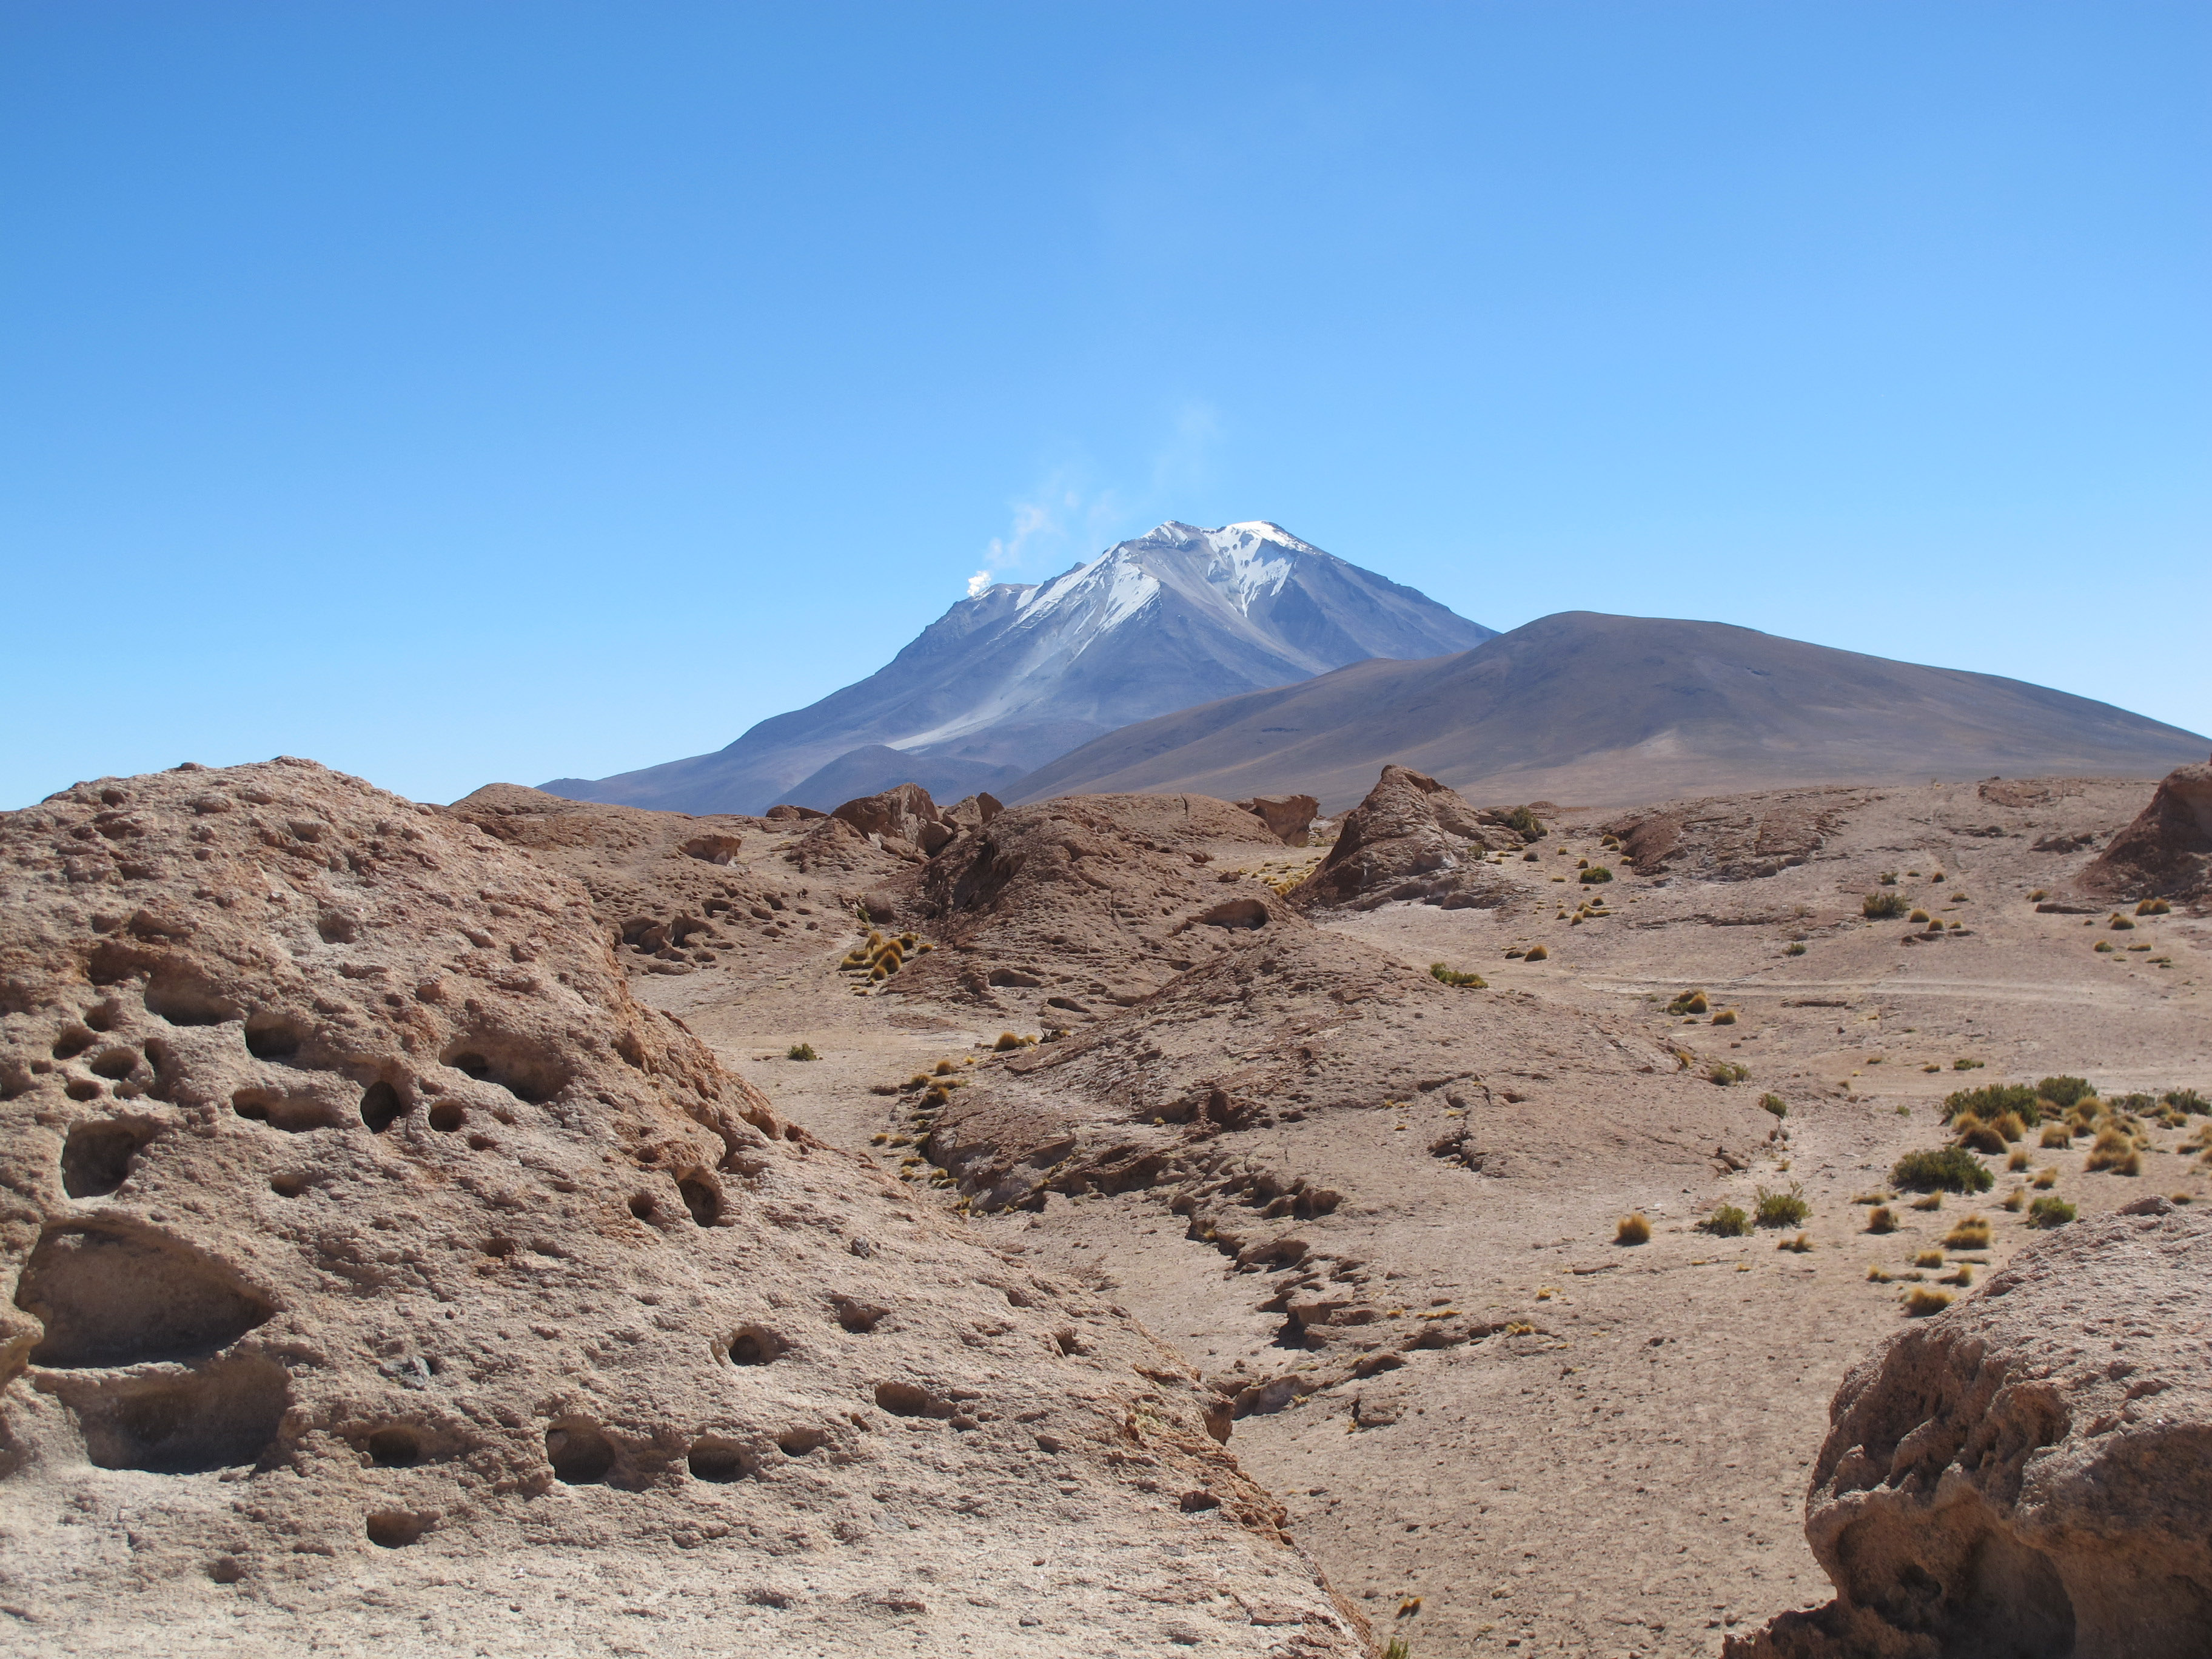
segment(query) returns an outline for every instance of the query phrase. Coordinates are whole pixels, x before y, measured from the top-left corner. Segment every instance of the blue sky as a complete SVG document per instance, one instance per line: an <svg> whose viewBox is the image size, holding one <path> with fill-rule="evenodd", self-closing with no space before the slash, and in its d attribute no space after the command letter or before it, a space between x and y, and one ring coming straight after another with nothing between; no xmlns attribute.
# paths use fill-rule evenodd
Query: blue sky
<svg viewBox="0 0 2212 1659"><path fill-rule="evenodd" d="M1761 3L778 5L48 1L0 4L0 807L99 775L303 753L425 799L699 753L872 670L959 595L973 571L1035 580L1160 520L1269 520L1500 629L1568 607L1723 619L1860 651L2021 676L2212 730L2212 12L2200 4Z"/></svg>

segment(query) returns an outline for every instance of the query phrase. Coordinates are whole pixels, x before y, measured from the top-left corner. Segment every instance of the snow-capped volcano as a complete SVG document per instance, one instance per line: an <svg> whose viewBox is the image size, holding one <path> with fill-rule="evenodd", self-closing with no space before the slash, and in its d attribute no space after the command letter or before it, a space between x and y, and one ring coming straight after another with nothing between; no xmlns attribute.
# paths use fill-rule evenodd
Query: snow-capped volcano
<svg viewBox="0 0 2212 1659"><path fill-rule="evenodd" d="M721 751L595 781L562 779L544 787L569 797L693 811L759 811L779 799L834 806L878 770L900 772L876 787L913 778L936 791L998 787L1107 731L1200 702L1304 679L1370 657L1425 658L1466 650L1493 635L1415 592L1339 559L1265 520L1204 529L1171 521L1040 585L1001 583L956 604L880 672L808 708L762 722ZM826 768L822 783L837 799L816 802L805 785Z"/></svg>

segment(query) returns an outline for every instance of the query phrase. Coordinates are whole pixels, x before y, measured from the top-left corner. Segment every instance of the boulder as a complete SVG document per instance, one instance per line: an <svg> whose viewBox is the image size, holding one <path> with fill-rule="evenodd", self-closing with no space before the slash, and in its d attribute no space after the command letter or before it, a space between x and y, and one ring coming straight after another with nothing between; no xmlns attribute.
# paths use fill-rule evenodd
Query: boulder
<svg viewBox="0 0 2212 1659"><path fill-rule="evenodd" d="M2075 1224L2021 1253L1969 1298L1890 1336L1848 1374L1836 1396L1807 1502L1806 1536L1838 1594L1826 1607L1784 1616L1723 1648L1729 1659L1937 1659L1954 1655L2006 1655L2025 1659L2180 1659L2205 1653L2212 1600L2212 1218L2151 1196L2098 1221Z"/></svg>
<svg viewBox="0 0 2212 1659"><path fill-rule="evenodd" d="M770 806L763 816L767 821L779 823L799 822L820 819L829 815L820 811L788 803L782 803Z"/></svg>
<svg viewBox="0 0 2212 1659"><path fill-rule="evenodd" d="M1308 844L1310 830L1319 807L1316 799L1306 794L1293 794L1257 797L1235 803L1238 809L1252 813L1286 845L1301 848Z"/></svg>
<svg viewBox="0 0 2212 1659"><path fill-rule="evenodd" d="M2075 886L2084 894L2110 899L2160 897L2193 902L2212 902L2212 762L2179 768L2160 782L2148 805L2077 877Z"/></svg>
<svg viewBox="0 0 2212 1659"><path fill-rule="evenodd" d="M994 796L986 792L964 797L942 813L944 821L957 830L979 829L991 822L1004 808L1002 803Z"/></svg>
<svg viewBox="0 0 2212 1659"><path fill-rule="evenodd" d="M1503 814L1480 811L1433 778L1394 764L1383 768L1376 784L1358 806L1345 815L1333 848L1316 869L1288 896L1295 904L1372 908L1393 900L1413 900L1449 908L1487 908L1504 902L1505 884L1480 872L1482 854L1523 844L1521 834L1505 824Z"/></svg>

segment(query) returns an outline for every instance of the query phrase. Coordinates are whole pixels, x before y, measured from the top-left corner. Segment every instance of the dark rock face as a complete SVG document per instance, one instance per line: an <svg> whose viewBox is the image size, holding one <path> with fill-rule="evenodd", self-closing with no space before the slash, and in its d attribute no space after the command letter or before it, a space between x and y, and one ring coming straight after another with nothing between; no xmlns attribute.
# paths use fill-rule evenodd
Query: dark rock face
<svg viewBox="0 0 2212 1659"><path fill-rule="evenodd" d="M2203 1654L2212 1620L2212 1373L2205 1360L2212 1311L2212 1221L2153 1196L2097 1223L2079 1224L2023 1254L1964 1304L1894 1334L1850 1372L1838 1393L1807 1502L1807 1538L1838 1593L1828 1607L1784 1617L1724 1648L1730 1659L1930 1659L2001 1654L2027 1659L2179 1659Z"/></svg>
<svg viewBox="0 0 2212 1659"><path fill-rule="evenodd" d="M1318 801L1307 793L1258 797L1237 802L1237 806L1258 817L1285 844L1300 848L1308 844L1308 832L1318 810Z"/></svg>
<svg viewBox="0 0 2212 1659"><path fill-rule="evenodd" d="M2212 900L2212 763L2180 767L2161 781L2147 808L2084 869L2076 884L2085 893L2111 898L2159 897L2197 902Z"/></svg>
<svg viewBox="0 0 2212 1659"><path fill-rule="evenodd" d="M925 855L933 854L952 839L953 827L946 823L927 790L916 784L905 783L874 795L844 802L830 817L851 825L863 835L877 836L893 851L917 848Z"/></svg>
<svg viewBox="0 0 2212 1659"><path fill-rule="evenodd" d="M1289 895L1294 904L1373 908L1394 900L1415 900L1447 908L1487 908L1502 902L1502 885L1479 872L1483 854L1522 847L1524 837L1497 811L1480 811L1435 779L1401 766L1389 765L1361 805L1346 815L1333 848L1318 868Z"/></svg>

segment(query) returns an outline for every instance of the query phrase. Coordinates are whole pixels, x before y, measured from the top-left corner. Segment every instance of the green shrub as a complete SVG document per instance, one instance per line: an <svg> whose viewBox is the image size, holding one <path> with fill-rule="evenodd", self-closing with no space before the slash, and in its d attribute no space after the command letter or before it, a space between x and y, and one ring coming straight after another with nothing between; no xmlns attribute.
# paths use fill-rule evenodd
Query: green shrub
<svg viewBox="0 0 2212 1659"><path fill-rule="evenodd" d="M1897 1161L1891 1174L1891 1185L1902 1188L1925 1192L1944 1190L1961 1193L1986 1191L1993 1185L1993 1176L1968 1151L1956 1145L1909 1152Z"/></svg>
<svg viewBox="0 0 2212 1659"><path fill-rule="evenodd" d="M2190 1115L2212 1115L2212 1103L2196 1090L2192 1088L2168 1091L2160 1097L2161 1103Z"/></svg>
<svg viewBox="0 0 2212 1659"><path fill-rule="evenodd" d="M801 1042L792 1046L787 1049L786 1059L795 1061L812 1061L819 1059L817 1052L810 1043Z"/></svg>
<svg viewBox="0 0 2212 1659"><path fill-rule="evenodd" d="M2055 1228L2073 1222L2077 1215L2076 1206L2054 1196L2044 1196L2034 1199L2029 1206L2027 1223L2029 1226L2039 1228Z"/></svg>
<svg viewBox="0 0 2212 1659"><path fill-rule="evenodd" d="M1892 920L1905 915L1911 907L1908 900L1901 894L1892 890L1864 896L1862 907L1863 915L1869 920Z"/></svg>
<svg viewBox="0 0 2212 1659"><path fill-rule="evenodd" d="M1609 869L1602 866L1592 866L1580 872L1578 877L1579 882L1588 884L1610 883L1614 878Z"/></svg>
<svg viewBox="0 0 2212 1659"><path fill-rule="evenodd" d="M2045 1078L2034 1086L2034 1094L2041 1099L2049 1101L2063 1110L2072 1107L2081 1100L2094 1093L2094 1085L2086 1079L2063 1075Z"/></svg>
<svg viewBox="0 0 2212 1659"><path fill-rule="evenodd" d="M1786 1117L1788 1110L1787 1102L1778 1094L1770 1092L1762 1095L1759 1103L1762 1108L1778 1119Z"/></svg>
<svg viewBox="0 0 2212 1659"><path fill-rule="evenodd" d="M1724 1237L1746 1236L1752 1231L1751 1217L1741 1207L1724 1203L1713 1210L1700 1226L1713 1236Z"/></svg>
<svg viewBox="0 0 2212 1659"><path fill-rule="evenodd" d="M1955 1059L1952 1063L1952 1068L1955 1071L1962 1072L1984 1068L1984 1063L1978 1060L1961 1057Z"/></svg>
<svg viewBox="0 0 2212 1659"><path fill-rule="evenodd" d="M1512 809L1504 816L1506 824L1528 840L1541 838L1547 833L1546 826L1527 805L1520 805Z"/></svg>
<svg viewBox="0 0 2212 1659"><path fill-rule="evenodd" d="M1680 993L1668 1006L1667 1011L1670 1015L1679 1016L1706 1013L1710 1012L1710 1004L1703 989L1692 989Z"/></svg>
<svg viewBox="0 0 2212 1659"><path fill-rule="evenodd" d="M2041 1109L2038 1103L2038 1089L2021 1085L1989 1085L1978 1088L1953 1091L1945 1097L1942 1118L1947 1122L1961 1115L1970 1115L1986 1120L1996 1120L2008 1113L2019 1115L2024 1124L2033 1124L2040 1120Z"/></svg>
<svg viewBox="0 0 2212 1659"><path fill-rule="evenodd" d="M1735 1082L1745 1080L1750 1074L1747 1067L1734 1062L1721 1061L1717 1063L1709 1069L1706 1074L1710 1081L1722 1086L1727 1086Z"/></svg>
<svg viewBox="0 0 2212 1659"><path fill-rule="evenodd" d="M1788 1191L1771 1191L1763 1187L1758 1188L1755 1200L1755 1218L1757 1224L1763 1227L1801 1227L1809 1215L1810 1205L1802 1195L1802 1183L1792 1182Z"/></svg>
<svg viewBox="0 0 2212 1659"><path fill-rule="evenodd" d="M1791 957L1799 957L1807 953L1807 945L1802 942L1793 942L1785 948L1785 955Z"/></svg>
<svg viewBox="0 0 2212 1659"><path fill-rule="evenodd" d="M1442 961L1432 963L1429 970L1432 978L1447 986L1477 988L1486 988L1486 981L1475 972L1454 970Z"/></svg>
<svg viewBox="0 0 2212 1659"><path fill-rule="evenodd" d="M1894 887L1898 882L1898 874L1895 871L1883 872L1878 878L1879 884L1887 887Z"/></svg>

